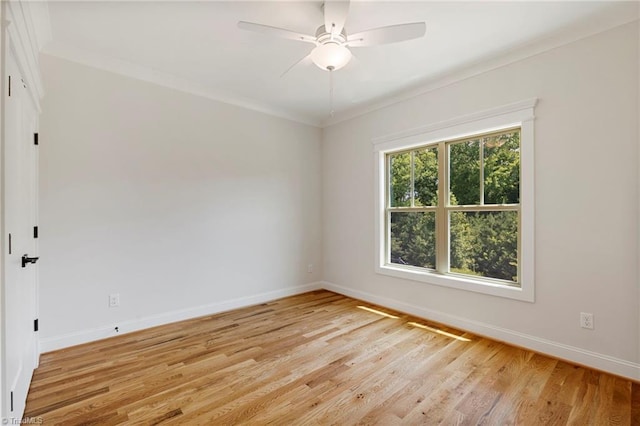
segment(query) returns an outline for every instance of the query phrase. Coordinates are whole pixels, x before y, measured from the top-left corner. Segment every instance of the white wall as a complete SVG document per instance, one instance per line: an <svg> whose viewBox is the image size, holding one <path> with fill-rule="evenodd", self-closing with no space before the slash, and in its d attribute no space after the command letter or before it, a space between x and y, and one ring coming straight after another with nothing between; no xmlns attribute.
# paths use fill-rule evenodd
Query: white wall
<svg viewBox="0 0 640 426"><path fill-rule="evenodd" d="M325 129L323 140L323 175L324 277L330 288L480 332L617 373L640 378L638 255L638 21L479 75ZM534 97L539 98L535 126L536 268L535 303L522 302L378 275L374 271L374 160L371 139ZM594 313L595 330L579 329L579 312Z"/></svg>
<svg viewBox="0 0 640 426"><path fill-rule="evenodd" d="M114 334L114 325L127 330L280 296L314 287L303 284L324 280L329 288L624 375L640 377L640 293L638 283L638 156L638 78L639 64L638 23L627 25L429 92L415 98L325 129L323 137L317 129L46 56L41 59L46 90L41 120L40 287L41 339L46 350ZM539 97L536 125L536 302L526 303L374 274L374 160L371 139L532 97ZM578 316L581 311L595 313L595 331L578 328ZM121 307L109 309L108 294L120 292ZM314 263L314 273L306 273L307 263Z"/></svg>
<svg viewBox="0 0 640 426"><path fill-rule="evenodd" d="M316 282L322 277L321 240L321 130L47 56L41 58L46 90L41 119L40 170L40 330L44 351L113 334L117 324L123 331L273 298L305 290L304 284ZM120 293L121 307L108 308L108 294ZM307 264L314 264L314 273L307 273Z"/></svg>

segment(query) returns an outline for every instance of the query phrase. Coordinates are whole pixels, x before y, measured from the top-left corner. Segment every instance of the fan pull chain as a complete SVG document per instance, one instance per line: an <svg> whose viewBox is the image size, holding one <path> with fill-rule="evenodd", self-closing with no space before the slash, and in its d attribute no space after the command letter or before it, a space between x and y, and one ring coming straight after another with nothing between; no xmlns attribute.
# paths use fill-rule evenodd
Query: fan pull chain
<svg viewBox="0 0 640 426"><path fill-rule="evenodd" d="M327 67L327 68L329 72L329 86L330 90L329 95L330 106L329 104L330 110L330 117L334 117L333 99L334 95L334 91L333 74L334 67L332 66Z"/></svg>

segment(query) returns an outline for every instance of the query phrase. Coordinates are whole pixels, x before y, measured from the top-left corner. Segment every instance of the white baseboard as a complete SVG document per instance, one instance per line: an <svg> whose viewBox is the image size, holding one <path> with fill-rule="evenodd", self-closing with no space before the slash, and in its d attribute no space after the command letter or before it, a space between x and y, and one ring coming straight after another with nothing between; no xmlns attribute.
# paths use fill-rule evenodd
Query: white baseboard
<svg viewBox="0 0 640 426"><path fill-rule="evenodd" d="M39 344L40 354L51 351L119 335L157 326L184 320L218 313L271 301L276 299L304 293L322 288L322 283L317 282L299 286L291 287L235 299L210 304L146 317L138 319L121 322L117 324L119 332L115 331L116 323L88 330L40 339Z"/></svg>
<svg viewBox="0 0 640 426"><path fill-rule="evenodd" d="M322 282L320 287L347 296L355 298L419 317L497 340L545 354L574 363L627 378L636 381L640 381L640 364L624 360L526 334L434 310L421 307L389 298L358 290L352 289L327 282Z"/></svg>
<svg viewBox="0 0 640 426"><path fill-rule="evenodd" d="M115 324L69 334L40 339L39 346L41 353L47 352L122 334L179 321L214 314L270 301L323 288L340 294L383 306L423 318L545 354L558 358L640 382L640 364L613 357L511 330L403 302L371 293L352 289L328 282L317 282L201 306L118 323L119 333L114 332Z"/></svg>

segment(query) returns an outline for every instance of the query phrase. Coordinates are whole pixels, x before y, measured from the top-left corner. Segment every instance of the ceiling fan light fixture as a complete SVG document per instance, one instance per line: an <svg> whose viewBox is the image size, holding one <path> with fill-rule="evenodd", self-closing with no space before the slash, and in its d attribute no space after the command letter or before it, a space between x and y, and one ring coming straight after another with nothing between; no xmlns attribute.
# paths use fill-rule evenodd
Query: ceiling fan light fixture
<svg viewBox="0 0 640 426"><path fill-rule="evenodd" d="M329 43L322 44L313 49L310 55L313 62L320 68L324 70L337 70L345 66L350 61L352 54L346 46L336 43L329 42Z"/></svg>

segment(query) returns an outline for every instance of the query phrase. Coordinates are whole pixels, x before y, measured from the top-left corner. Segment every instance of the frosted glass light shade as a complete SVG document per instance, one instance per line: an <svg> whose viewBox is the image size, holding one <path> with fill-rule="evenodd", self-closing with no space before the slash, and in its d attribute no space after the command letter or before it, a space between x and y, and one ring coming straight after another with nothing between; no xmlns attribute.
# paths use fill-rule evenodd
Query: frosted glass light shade
<svg viewBox="0 0 640 426"><path fill-rule="evenodd" d="M345 66L350 60L352 56L351 52L347 47L334 43L325 43L314 48L310 55L313 62L320 68L324 70L330 69L337 70Z"/></svg>

